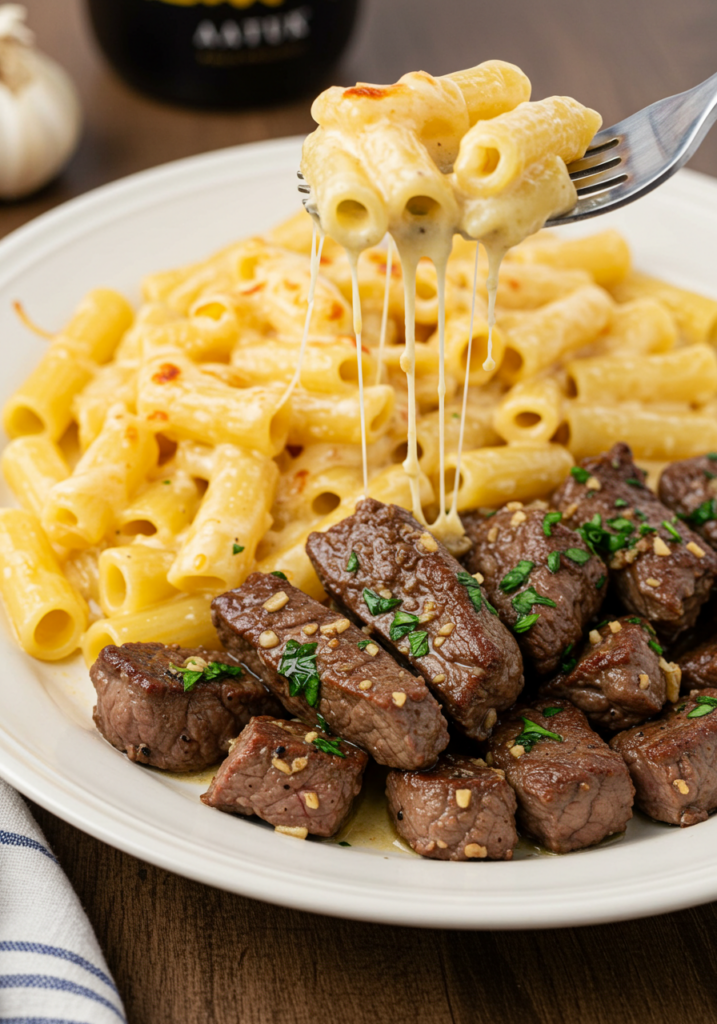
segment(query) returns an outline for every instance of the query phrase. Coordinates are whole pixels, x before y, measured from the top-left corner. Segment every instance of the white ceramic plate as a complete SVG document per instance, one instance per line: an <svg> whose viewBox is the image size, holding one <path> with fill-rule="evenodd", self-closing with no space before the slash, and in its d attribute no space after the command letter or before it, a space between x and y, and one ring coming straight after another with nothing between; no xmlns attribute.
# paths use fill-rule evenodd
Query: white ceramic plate
<svg viewBox="0 0 717 1024"><path fill-rule="evenodd" d="M348 835L351 847L286 838L259 824L219 813L199 803L200 779L182 780L135 766L101 739L91 724L92 688L80 659L49 667L22 655L0 623L0 774L27 796L97 838L165 868L209 884L287 906L341 916L407 925L486 928L524 928L596 923L673 910L717 898L717 817L685 831L635 818L623 839L566 857L523 855L513 863L438 863L411 855L374 819L355 825ZM4 401L40 356L44 345L19 327L10 305L17 298L42 325L62 325L83 293L97 285L113 286L138 299L138 281L146 272L190 262L235 239L265 229L298 208L295 187L300 141L282 140L209 154L146 172L88 194L44 216L0 243L0 400ZM613 223L626 233L641 267L717 297L714 250L717 239L717 181L683 171L675 179L639 203L573 231L598 230Z"/></svg>

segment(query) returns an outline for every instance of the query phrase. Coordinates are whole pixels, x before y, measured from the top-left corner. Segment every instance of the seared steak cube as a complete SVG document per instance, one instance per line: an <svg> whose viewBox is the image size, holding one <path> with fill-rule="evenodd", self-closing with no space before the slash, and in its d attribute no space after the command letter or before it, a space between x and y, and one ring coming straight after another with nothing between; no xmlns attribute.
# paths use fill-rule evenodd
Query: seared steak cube
<svg viewBox="0 0 717 1024"><path fill-rule="evenodd" d="M626 616L603 623L591 631L580 655L572 658L572 651L564 661L564 671L541 688L541 696L566 698L584 712L593 725L615 731L631 727L658 713L667 699L675 700L679 693L679 669L664 658L654 630L649 623L637 616Z"/></svg>
<svg viewBox="0 0 717 1024"><path fill-rule="evenodd" d="M672 705L659 718L617 735L611 741L611 747L624 758L636 789L636 802L639 808L654 819L684 826L702 822L717 805L717 689L706 689L691 694Z"/></svg>
<svg viewBox="0 0 717 1024"><path fill-rule="evenodd" d="M505 623L515 630L525 663L542 675L554 672L560 664L562 652L580 641L586 624L598 612L606 590L607 573L604 563L589 551L579 535L555 520L559 513L536 509L524 509L517 501L487 519L477 513L464 517L465 529L474 546L463 559L471 573L481 573L488 596ZM530 603L533 593L540 603ZM537 615L533 624L525 627Z"/></svg>
<svg viewBox="0 0 717 1024"><path fill-rule="evenodd" d="M563 512L564 520L581 531L597 550L606 553L613 583L625 610L647 618L665 638L672 639L694 622L713 585L717 571L717 555L646 487L644 473L634 464L629 446L617 443L609 452L583 461L554 495L554 504Z"/></svg>
<svg viewBox="0 0 717 1024"><path fill-rule="evenodd" d="M712 454L670 463L661 474L658 490L659 499L671 510L681 518L713 548L717 548L717 461Z"/></svg>
<svg viewBox="0 0 717 1024"><path fill-rule="evenodd" d="M283 714L281 706L260 681L240 666L237 660L224 652L166 646L159 643L128 643L119 647L112 645L103 648L89 672L97 693L97 704L92 715L97 729L111 744L139 763L177 772L199 771L215 764L226 755L230 742L255 714ZM192 682L204 665L210 667L208 680L205 673ZM228 665L227 671L216 674L216 663ZM229 675L238 668L241 675Z"/></svg>
<svg viewBox="0 0 717 1024"><path fill-rule="evenodd" d="M363 773L369 758L365 752L344 741L332 740L319 729L309 730L301 723L263 716L253 718L235 742L207 791L201 798L205 804L226 812L258 816L281 830L296 830L297 837L305 838L307 834L331 837L338 830L349 812L354 797L360 792Z"/></svg>
<svg viewBox="0 0 717 1024"><path fill-rule="evenodd" d="M390 655L346 619L274 575L252 574L240 589L222 594L213 601L213 620L223 645L253 666L289 712L309 723L315 723L319 712L333 731L367 750L378 762L392 767L415 768L432 764L448 743L447 727L439 706L422 679L399 667Z"/></svg>
<svg viewBox="0 0 717 1024"><path fill-rule="evenodd" d="M403 509L368 498L358 504L356 512L325 532L310 534L305 548L325 589L334 600L364 622L422 674L448 714L462 731L473 738L485 738L490 732L499 711L513 704L523 685L522 662L516 642L483 597L479 586L438 540Z"/></svg>
<svg viewBox="0 0 717 1024"><path fill-rule="evenodd" d="M704 689L710 687L717 687L717 638L708 640L678 658L678 665L681 671L681 679L683 692L689 692L694 689Z"/></svg>
<svg viewBox="0 0 717 1024"><path fill-rule="evenodd" d="M518 803L517 821L520 827L551 851L565 853L593 845L607 836L623 830L631 817L634 791L624 763L590 727L583 713L567 701L541 698L531 704L516 708L503 719L490 741L488 761L505 771L507 780L515 791Z"/></svg>
<svg viewBox="0 0 717 1024"><path fill-rule="evenodd" d="M482 760L455 754L443 754L434 768L418 772L389 772L386 790L389 808L398 832L416 852L423 856L441 860L469 860L476 859L511 860L517 839L515 820L516 801L513 791L506 781L502 770L488 768Z"/></svg>

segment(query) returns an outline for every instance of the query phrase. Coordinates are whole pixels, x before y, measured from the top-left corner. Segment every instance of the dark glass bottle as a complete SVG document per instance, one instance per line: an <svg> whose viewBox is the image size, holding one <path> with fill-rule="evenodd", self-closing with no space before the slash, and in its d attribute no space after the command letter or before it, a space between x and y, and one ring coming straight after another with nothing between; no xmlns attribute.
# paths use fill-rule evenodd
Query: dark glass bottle
<svg viewBox="0 0 717 1024"><path fill-rule="evenodd" d="M294 98L320 86L346 44L354 24L359 0L171 0L87 0L90 18L101 47L117 71L132 85L157 97L176 102L201 106L238 108Z"/></svg>

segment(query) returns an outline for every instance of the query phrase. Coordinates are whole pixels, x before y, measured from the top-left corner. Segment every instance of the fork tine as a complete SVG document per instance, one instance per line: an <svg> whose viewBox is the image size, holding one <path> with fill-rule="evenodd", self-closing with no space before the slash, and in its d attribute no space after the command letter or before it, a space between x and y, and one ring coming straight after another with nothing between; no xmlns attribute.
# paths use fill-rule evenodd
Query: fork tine
<svg viewBox="0 0 717 1024"><path fill-rule="evenodd" d="M624 173L614 177L603 180L577 189L577 194L579 199L585 196L593 195L610 190L628 180L629 175Z"/></svg>
<svg viewBox="0 0 717 1024"><path fill-rule="evenodd" d="M597 163L591 166L569 171L570 177L573 181L576 181L601 174L617 166L623 162L621 156L617 156L601 163Z"/></svg>

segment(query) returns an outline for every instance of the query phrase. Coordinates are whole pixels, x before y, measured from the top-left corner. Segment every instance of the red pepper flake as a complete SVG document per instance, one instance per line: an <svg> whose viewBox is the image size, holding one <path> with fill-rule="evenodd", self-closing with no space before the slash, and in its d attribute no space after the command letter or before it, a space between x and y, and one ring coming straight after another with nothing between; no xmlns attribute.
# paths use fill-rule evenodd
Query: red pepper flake
<svg viewBox="0 0 717 1024"><path fill-rule="evenodd" d="M328 320L338 320L342 318L344 311L343 307L339 302L334 302L332 305L328 315Z"/></svg>
<svg viewBox="0 0 717 1024"><path fill-rule="evenodd" d="M156 410L146 417L148 421L160 421L164 422L168 421L168 414L161 410Z"/></svg>
<svg viewBox="0 0 717 1024"><path fill-rule="evenodd" d="M362 86L357 86L346 89L343 93L343 98L362 97L374 99L381 99L390 94L396 87L378 87L366 85Z"/></svg>
<svg viewBox="0 0 717 1024"><path fill-rule="evenodd" d="M163 363L160 367L157 373L152 376L152 382L159 384L163 384L171 382L180 376L181 372L180 368L173 364L169 363Z"/></svg>

